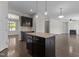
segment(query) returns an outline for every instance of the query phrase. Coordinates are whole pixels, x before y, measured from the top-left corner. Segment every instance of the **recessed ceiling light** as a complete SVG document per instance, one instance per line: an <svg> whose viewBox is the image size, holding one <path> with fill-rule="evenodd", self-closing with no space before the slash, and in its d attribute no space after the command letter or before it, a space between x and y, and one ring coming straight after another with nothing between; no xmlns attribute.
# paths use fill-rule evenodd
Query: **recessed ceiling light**
<svg viewBox="0 0 79 59"><path fill-rule="evenodd" d="M31 12L34 10L30 9L30 13Z"/></svg>

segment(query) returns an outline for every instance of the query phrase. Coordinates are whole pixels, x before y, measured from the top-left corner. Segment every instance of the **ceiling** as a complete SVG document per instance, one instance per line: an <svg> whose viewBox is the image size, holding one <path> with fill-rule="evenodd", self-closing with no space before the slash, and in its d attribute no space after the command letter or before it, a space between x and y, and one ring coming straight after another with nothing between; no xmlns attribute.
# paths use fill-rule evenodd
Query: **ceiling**
<svg viewBox="0 0 79 59"><path fill-rule="evenodd" d="M60 11L60 8L63 8L63 13L65 17L65 19L70 19L70 18L75 20L79 20L79 1L47 1L47 6L48 14L49 18L57 19L58 16ZM12 9L20 12L25 14L29 13L28 14L32 15L36 13L36 1L10 1L8 2L9 4L8 3L9 9ZM38 1L38 13L44 14L45 8L45 1ZM33 9L33 12L30 12L30 9Z"/></svg>

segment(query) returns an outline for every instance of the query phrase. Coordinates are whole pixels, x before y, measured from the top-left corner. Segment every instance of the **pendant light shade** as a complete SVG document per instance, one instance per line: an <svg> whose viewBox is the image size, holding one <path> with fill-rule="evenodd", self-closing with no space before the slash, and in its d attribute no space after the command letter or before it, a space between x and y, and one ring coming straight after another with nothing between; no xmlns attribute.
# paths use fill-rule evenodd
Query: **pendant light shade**
<svg viewBox="0 0 79 59"><path fill-rule="evenodd" d="M31 12L34 10L30 9L30 13Z"/></svg>
<svg viewBox="0 0 79 59"><path fill-rule="evenodd" d="M44 15L47 15L48 13L49 12L45 11Z"/></svg>
<svg viewBox="0 0 79 59"><path fill-rule="evenodd" d="M62 15L58 16L58 18L65 18L63 17L65 16Z"/></svg>
<svg viewBox="0 0 79 59"><path fill-rule="evenodd" d="M36 1L36 18L38 18L38 1Z"/></svg>
<svg viewBox="0 0 79 59"><path fill-rule="evenodd" d="M62 12L62 8L60 8L60 16L59 14L58 18L63 18L64 16Z"/></svg>
<svg viewBox="0 0 79 59"><path fill-rule="evenodd" d="M36 18L38 18L38 14L36 14Z"/></svg>
<svg viewBox="0 0 79 59"><path fill-rule="evenodd" d="M47 8L47 1L45 1L45 10L44 15L48 15Z"/></svg>

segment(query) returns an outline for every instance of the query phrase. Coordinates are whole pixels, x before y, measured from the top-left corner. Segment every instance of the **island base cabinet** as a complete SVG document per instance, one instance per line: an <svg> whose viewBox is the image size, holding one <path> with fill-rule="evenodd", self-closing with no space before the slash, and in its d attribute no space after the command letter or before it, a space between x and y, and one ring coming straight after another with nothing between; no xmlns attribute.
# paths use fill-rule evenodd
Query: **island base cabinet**
<svg viewBox="0 0 79 59"><path fill-rule="evenodd" d="M32 52L32 56L35 57L44 57L45 55L45 42L43 38L35 37L33 40Z"/></svg>
<svg viewBox="0 0 79 59"><path fill-rule="evenodd" d="M28 50L30 51L31 49L32 52L32 56L35 57L55 57L55 36L49 38L45 38L34 36L33 35L31 41L32 39L31 43L32 47L31 45L29 48L33 48Z"/></svg>

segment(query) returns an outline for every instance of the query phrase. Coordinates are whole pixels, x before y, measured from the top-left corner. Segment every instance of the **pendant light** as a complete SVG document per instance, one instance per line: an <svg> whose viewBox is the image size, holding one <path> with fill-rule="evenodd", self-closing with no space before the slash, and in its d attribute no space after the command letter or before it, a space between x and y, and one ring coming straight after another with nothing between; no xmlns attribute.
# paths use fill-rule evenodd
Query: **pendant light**
<svg viewBox="0 0 79 59"><path fill-rule="evenodd" d="M47 1L45 1L45 12L44 13L45 17L45 21L49 21L48 15L47 6Z"/></svg>
<svg viewBox="0 0 79 59"><path fill-rule="evenodd" d="M47 15L48 14L47 9L47 1L45 1L45 11L44 15Z"/></svg>
<svg viewBox="0 0 79 59"><path fill-rule="evenodd" d="M36 18L38 18L38 1L36 1Z"/></svg>
<svg viewBox="0 0 79 59"><path fill-rule="evenodd" d="M38 1L36 1L36 13L35 18L36 18L35 23L35 27L34 31L36 34L36 29L37 25L36 27L37 21L36 20L37 20L39 16L38 15Z"/></svg>
<svg viewBox="0 0 79 59"><path fill-rule="evenodd" d="M63 18L64 16L62 12L62 8L60 8L60 16L59 14L58 18Z"/></svg>
<svg viewBox="0 0 79 59"><path fill-rule="evenodd" d="M30 9L30 13L31 12L34 10Z"/></svg>

